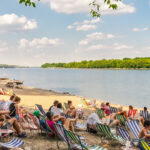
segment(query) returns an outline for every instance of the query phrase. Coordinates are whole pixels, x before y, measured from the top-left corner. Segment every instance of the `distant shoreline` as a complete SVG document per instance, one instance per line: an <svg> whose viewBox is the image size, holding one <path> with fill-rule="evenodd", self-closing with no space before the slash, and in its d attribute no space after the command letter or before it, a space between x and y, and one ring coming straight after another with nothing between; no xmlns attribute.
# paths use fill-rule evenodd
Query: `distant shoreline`
<svg viewBox="0 0 150 150"><path fill-rule="evenodd" d="M44 68L40 67L40 68L45 69L80 69L78 70L83 69L84 70L85 69L98 70L150 70L150 68L71 68L57 67L50 67ZM31 68L33 67L28 67Z"/></svg>

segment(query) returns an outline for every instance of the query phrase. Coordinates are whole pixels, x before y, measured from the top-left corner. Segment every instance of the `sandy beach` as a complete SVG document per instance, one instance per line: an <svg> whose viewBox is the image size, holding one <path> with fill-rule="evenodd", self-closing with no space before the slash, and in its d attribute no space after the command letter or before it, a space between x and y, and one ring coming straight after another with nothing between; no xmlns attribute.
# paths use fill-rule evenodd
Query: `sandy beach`
<svg viewBox="0 0 150 150"><path fill-rule="evenodd" d="M91 113L95 111L93 108L87 106L84 102L83 97L72 95L68 93L60 93L49 90L44 90L31 87L23 87L23 89L18 89L14 88L13 90L15 94L21 97L21 101L20 105L21 105L27 108L32 112L33 112L35 108L35 104L41 104L45 110L48 110L51 105L52 105L54 100L57 100L63 104L63 103L69 101L67 100L72 100L74 106L77 108L80 107L77 105L82 104L83 109L85 113L88 117ZM50 138L44 135L45 136L40 136L38 131L26 131L28 137L23 141L25 141L24 148L28 150L50 150L57 149L56 143L56 139ZM121 145L117 142L111 141L107 138L101 137L101 135L97 134L92 134L85 131L76 131L78 134L84 136L87 143L91 145L97 145L102 146L106 148L108 148L108 150L122 150ZM62 142L60 142L60 149L63 150L67 149L67 145ZM4 95L0 95L0 99L9 100L10 96ZM101 104L102 100L97 100L96 103L98 107ZM79 120L79 122L86 123L86 120ZM0 84L0 86L6 88L4 89L9 89L4 86L4 84ZM111 104L111 106L115 106L117 107L121 105ZM123 106L124 108L122 109L126 109L129 107ZM88 98L84 98L85 100L89 100Z"/></svg>

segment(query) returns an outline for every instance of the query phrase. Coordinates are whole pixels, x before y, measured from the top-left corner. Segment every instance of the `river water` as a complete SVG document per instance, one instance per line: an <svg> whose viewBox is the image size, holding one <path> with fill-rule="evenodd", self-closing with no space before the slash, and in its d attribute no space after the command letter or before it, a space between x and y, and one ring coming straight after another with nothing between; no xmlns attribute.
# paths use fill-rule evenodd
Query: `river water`
<svg viewBox="0 0 150 150"><path fill-rule="evenodd" d="M146 106L149 107L150 105L150 70L110 70L88 69L53 69L31 68L21 68L19 69L13 68L9 69L0 69L0 77L7 77L13 79L24 80L24 85L29 86L33 86L39 88L53 90L60 92L69 92L69 93L87 97L91 98L102 99L111 102L119 104L127 105L131 104L140 107Z"/></svg>

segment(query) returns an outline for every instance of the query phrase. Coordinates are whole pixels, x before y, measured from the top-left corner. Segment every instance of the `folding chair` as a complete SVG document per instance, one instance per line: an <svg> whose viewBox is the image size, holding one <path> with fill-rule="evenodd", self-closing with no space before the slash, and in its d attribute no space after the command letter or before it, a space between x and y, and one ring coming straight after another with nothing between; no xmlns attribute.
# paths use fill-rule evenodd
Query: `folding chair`
<svg viewBox="0 0 150 150"><path fill-rule="evenodd" d="M13 149L11 148L16 148L22 146L24 143L25 142L17 138L15 138L9 142L5 143L0 142L0 145L3 147L10 148Z"/></svg>
<svg viewBox="0 0 150 150"><path fill-rule="evenodd" d="M128 127L131 131L132 132L136 139L139 139L140 128L137 122L138 121L132 120L131 121L127 121L126 123Z"/></svg>
<svg viewBox="0 0 150 150"><path fill-rule="evenodd" d="M44 115L45 118L46 116L46 114L42 106L43 105L36 104L37 108L38 108L42 115Z"/></svg>
<svg viewBox="0 0 150 150"><path fill-rule="evenodd" d="M71 131L64 129L69 141L71 142L69 143L73 143L73 147L76 149L85 150L83 149L90 150L108 150L99 146L94 145L96 146L89 146L89 144L85 143L81 140L79 135Z"/></svg>
<svg viewBox="0 0 150 150"><path fill-rule="evenodd" d="M113 113L117 113L117 108L115 107L110 107L110 112Z"/></svg>

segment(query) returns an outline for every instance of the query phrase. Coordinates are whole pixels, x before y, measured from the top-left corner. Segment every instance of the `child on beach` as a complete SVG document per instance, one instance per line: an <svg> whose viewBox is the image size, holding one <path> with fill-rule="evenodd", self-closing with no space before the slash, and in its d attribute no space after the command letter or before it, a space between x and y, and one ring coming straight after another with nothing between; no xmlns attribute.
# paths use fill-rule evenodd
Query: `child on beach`
<svg viewBox="0 0 150 150"><path fill-rule="evenodd" d="M140 131L139 138L141 139L142 138L147 140L150 141L150 132L149 134L150 126L150 121L146 120L144 122L144 128Z"/></svg>

